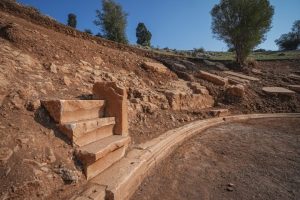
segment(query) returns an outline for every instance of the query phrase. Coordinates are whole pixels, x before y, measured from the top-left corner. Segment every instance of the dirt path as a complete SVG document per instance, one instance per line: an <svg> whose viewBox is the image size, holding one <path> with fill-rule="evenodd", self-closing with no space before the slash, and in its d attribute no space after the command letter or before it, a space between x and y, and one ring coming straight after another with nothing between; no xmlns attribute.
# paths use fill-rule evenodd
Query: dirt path
<svg viewBox="0 0 300 200"><path fill-rule="evenodd" d="M146 178L131 200L152 200L156 199L167 200L192 200L247 199L300 199L300 119L261 119L244 122L227 124L212 128L186 142L182 145L168 158L157 167L150 176Z"/></svg>

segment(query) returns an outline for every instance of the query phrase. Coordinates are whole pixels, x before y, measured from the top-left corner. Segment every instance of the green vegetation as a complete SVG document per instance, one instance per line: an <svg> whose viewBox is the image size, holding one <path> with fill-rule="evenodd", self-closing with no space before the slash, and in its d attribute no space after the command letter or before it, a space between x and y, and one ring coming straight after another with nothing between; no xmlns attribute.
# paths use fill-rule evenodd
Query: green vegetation
<svg viewBox="0 0 300 200"><path fill-rule="evenodd" d="M92 31L89 29L84 29L84 32L90 35L93 35Z"/></svg>
<svg viewBox="0 0 300 200"><path fill-rule="evenodd" d="M144 23L139 23L136 29L137 44L144 46L151 46L151 41L152 35L151 33L147 28Z"/></svg>
<svg viewBox="0 0 300 200"><path fill-rule="evenodd" d="M68 20L67 25L71 27L76 28L77 24L77 16L75 14L71 13L68 15Z"/></svg>
<svg viewBox="0 0 300 200"><path fill-rule="evenodd" d="M281 35L281 36L279 39L275 40L275 42L279 47L280 50L297 50L295 49L299 48L300 42L300 20L296 20L298 21L295 21L293 26L291 32L290 32L286 34Z"/></svg>
<svg viewBox="0 0 300 200"><path fill-rule="evenodd" d="M236 60L242 67L245 63L246 59L253 49L264 40L265 34L269 31L271 27L272 17L274 13L274 9L270 4L268 0L221 0L219 4L215 5L211 11L212 19L212 31L216 38L225 42L230 47L228 48L233 48L236 54Z"/></svg>
<svg viewBox="0 0 300 200"><path fill-rule="evenodd" d="M266 51L264 52L252 52L249 56L250 59L261 60L261 61L266 60L279 60L296 59L300 59L300 51ZM211 60L221 60L234 61L236 56L234 52L208 52Z"/></svg>
<svg viewBox="0 0 300 200"><path fill-rule="evenodd" d="M102 0L102 10L96 10L96 20L94 21L95 25L99 26L103 32L103 36L107 39L112 40L116 42L123 43L128 43L128 41L125 33L126 29L127 21L127 13L124 12L121 6L122 5L117 4L114 0Z"/></svg>

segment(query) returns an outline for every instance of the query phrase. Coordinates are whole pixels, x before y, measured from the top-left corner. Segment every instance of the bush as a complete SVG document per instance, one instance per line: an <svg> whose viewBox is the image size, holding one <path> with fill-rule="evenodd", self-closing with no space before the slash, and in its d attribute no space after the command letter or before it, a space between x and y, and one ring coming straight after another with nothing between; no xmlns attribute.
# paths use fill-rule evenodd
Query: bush
<svg viewBox="0 0 300 200"><path fill-rule="evenodd" d="M93 35L92 31L89 29L84 29L84 32L90 35Z"/></svg>

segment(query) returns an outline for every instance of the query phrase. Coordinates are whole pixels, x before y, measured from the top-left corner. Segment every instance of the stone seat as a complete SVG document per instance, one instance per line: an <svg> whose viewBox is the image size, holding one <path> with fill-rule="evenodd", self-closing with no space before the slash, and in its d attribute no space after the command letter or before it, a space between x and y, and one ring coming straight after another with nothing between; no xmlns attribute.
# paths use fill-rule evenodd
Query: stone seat
<svg viewBox="0 0 300 200"><path fill-rule="evenodd" d="M226 78L228 78L229 83L234 84L248 84L251 82L248 80L244 79L234 76L226 76Z"/></svg>
<svg viewBox="0 0 300 200"><path fill-rule="evenodd" d="M103 116L103 113L105 101L103 100L43 100L45 101L41 101L43 106L46 108L53 119L60 124L64 124L66 123L79 121L97 118Z"/></svg>
<svg viewBox="0 0 300 200"><path fill-rule="evenodd" d="M300 85L288 85L289 89L290 89L296 92L300 93Z"/></svg>
<svg viewBox="0 0 300 200"><path fill-rule="evenodd" d="M262 90L267 93L270 94L280 94L287 95L291 95L295 94L295 92L287 89L286 88L278 87L263 87Z"/></svg>
<svg viewBox="0 0 300 200"><path fill-rule="evenodd" d="M84 168L85 174L88 180L94 177L101 172L123 157L126 149L130 141L130 137L117 135L113 135L108 137L101 139L97 141L81 147L77 149L76 154L83 164Z"/></svg>
<svg viewBox="0 0 300 200"><path fill-rule="evenodd" d="M59 127L62 132L68 136L68 137L75 145L80 146L86 145L93 142L109 136L113 135L113 130L115 123L115 117L107 117L105 118L98 118L89 120L85 120L77 122L72 122L64 124L60 124Z"/></svg>
<svg viewBox="0 0 300 200"><path fill-rule="evenodd" d="M238 77L244 79L251 81L259 81L259 79L254 77L249 76L242 74L230 71L224 71L224 73L229 75Z"/></svg>
<svg viewBox="0 0 300 200"><path fill-rule="evenodd" d="M199 71L199 73L195 75L195 76L203 79L213 83L217 85L226 86L228 83L228 79L226 78L221 77L217 75L213 74L203 71Z"/></svg>

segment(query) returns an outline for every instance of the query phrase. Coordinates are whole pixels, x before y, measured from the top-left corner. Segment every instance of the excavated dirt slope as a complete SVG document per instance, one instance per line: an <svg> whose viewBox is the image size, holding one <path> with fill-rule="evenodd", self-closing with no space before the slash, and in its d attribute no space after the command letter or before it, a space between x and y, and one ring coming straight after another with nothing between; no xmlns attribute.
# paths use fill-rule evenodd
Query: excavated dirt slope
<svg viewBox="0 0 300 200"><path fill-rule="evenodd" d="M270 112L300 112L300 94L289 96L269 96L261 91L261 87L267 85L281 85L298 84L298 81L288 79L289 74L299 70L299 61L283 61L261 62L256 67L263 72L259 75L253 74L249 70L248 75L258 76L262 81L246 86L246 95L238 101L229 101L225 96L225 88L195 77L199 70L205 70L216 74L223 75L221 71L216 68L207 66L202 60L187 60L180 57L168 57L112 42L85 34L60 24L48 17L42 16L34 9L25 7L7 0L1 0L0 5L0 137L0 199L42 199L51 198L52 194L62 198L85 183L85 178L82 174L81 167L72 154L74 150L67 139L57 130L53 122L44 109L40 107L39 100L56 98L65 99L90 99L92 85L98 81L115 81L121 86L126 88L128 92L130 132L134 143L144 142L159 135L167 130L177 127L194 120L207 118L213 116L209 109L189 109L188 105L196 105L193 99L195 84L205 86L214 99L214 106L220 108L228 108L233 113ZM147 69L142 64L147 61L154 62L162 61L168 67L174 63L179 63L187 66L192 65L192 70L187 69L184 78L168 68L165 73ZM185 106L184 110L172 108L168 94L183 94L187 102L179 102L177 106ZM202 92L206 95L206 90L200 88ZM186 75L193 78L187 81Z"/></svg>

